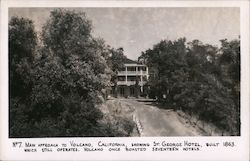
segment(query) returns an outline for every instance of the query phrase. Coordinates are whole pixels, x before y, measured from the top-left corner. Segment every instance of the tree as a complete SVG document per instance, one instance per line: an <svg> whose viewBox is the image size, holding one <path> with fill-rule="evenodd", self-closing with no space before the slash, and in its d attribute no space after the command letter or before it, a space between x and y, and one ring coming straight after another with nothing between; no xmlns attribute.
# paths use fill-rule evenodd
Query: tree
<svg viewBox="0 0 250 161"><path fill-rule="evenodd" d="M65 136L88 136L111 135L113 134L104 133L99 129L104 129L104 131L113 131L107 126L98 122L102 117L102 113L97 107L103 100L103 90L108 86L110 78L110 70L106 62L107 48L103 41L99 39L95 39L91 34L91 23L86 17L84 13L78 13L73 11L59 10L52 11L49 19L43 28L41 36L41 44L38 48L35 41L31 41L36 39L35 32L33 31L34 27L30 20L13 18L10 22L10 58L11 72L20 72L19 77L25 84L19 84L19 88L29 92L23 96L27 102L20 103L20 98L11 101L11 124L10 129L12 137ZM10 86L14 93L17 89L14 85L15 82L18 86L17 78L13 80ZM26 75L20 75L25 73L24 66L28 69ZM25 62L20 66L19 61ZM18 74L12 74L16 77Z"/></svg>
<svg viewBox="0 0 250 161"><path fill-rule="evenodd" d="M35 57L35 52L37 44L37 35L35 29L34 31L34 26L33 21L24 18L12 17L9 23L9 80L10 110L10 136L16 136L24 133L22 129L27 128L26 120L28 119L25 113L30 110L25 107L30 103L29 97L32 90L32 82L30 78L32 67L33 62Z"/></svg>
<svg viewBox="0 0 250 161"><path fill-rule="evenodd" d="M235 129L240 129L240 40L238 39L234 39L236 40L229 41L226 39L222 40L221 41L221 47L220 52L221 54L218 60L219 64L222 66L222 77L223 77L222 81L223 85L227 87L231 97L233 99L234 105L234 110L232 111L235 111L233 117L230 119L234 120L234 125L238 127ZM240 130L238 130L238 134L240 134Z"/></svg>
<svg viewBox="0 0 250 161"><path fill-rule="evenodd" d="M47 124L47 122L52 122L55 126L50 128L57 129L52 135L67 136L94 136L99 134L95 127L98 126L98 122L102 117L102 113L96 106L97 104L102 102L103 98L102 90L107 87L110 76L110 72L103 55L106 49L102 41L100 41L92 37L91 32L91 23L86 17L84 13L77 13L73 11L59 10L55 10L51 12L50 18L43 28L42 35L43 48L39 51L42 56L37 62L33 75L35 84L31 98L33 103L34 113L37 114L34 121L38 124ZM42 119L47 116L49 116L45 123ZM44 131L44 135L48 134Z"/></svg>
<svg viewBox="0 0 250 161"><path fill-rule="evenodd" d="M117 93L118 71L121 71L124 67L124 61L128 58L124 55L123 50L123 48L120 48L116 49L113 48L109 49L110 54L107 60L107 62L112 72L111 75L111 82L113 85L114 94L117 98Z"/></svg>
<svg viewBox="0 0 250 161"><path fill-rule="evenodd" d="M164 40L154 46L153 49L150 49L143 53L141 57L139 57L139 61L145 61L148 66L151 74L149 78L150 94L151 97L157 97L159 101L166 103L172 103L175 91L180 90L178 86L178 82L182 82L185 78L186 63L185 65L184 58L186 53L185 42L185 37L176 41L170 41Z"/></svg>
<svg viewBox="0 0 250 161"><path fill-rule="evenodd" d="M11 96L15 97L26 96L25 92L31 91L26 89L27 87L30 64L33 62L34 58L34 54L37 43L37 37L36 33L34 29L34 26L32 21L28 19L14 17L10 20L9 25L9 52L10 84L10 90ZM26 78L28 79L23 79L24 76L28 77Z"/></svg>
<svg viewBox="0 0 250 161"><path fill-rule="evenodd" d="M219 61L219 64L223 66L223 70L222 70L224 78L228 79L227 82L224 82L226 86L228 86L235 94L239 92L240 78L240 42L239 40L235 40L229 41L226 39L222 40L221 41L221 46L222 46L220 50L221 54L218 61Z"/></svg>
<svg viewBox="0 0 250 161"><path fill-rule="evenodd" d="M10 22L9 27L10 37L9 41L10 63L10 137L40 137L63 136L126 136L131 133L131 129L134 124L130 121L125 121L119 120L116 126L111 122L103 120L103 114L98 106L104 101L105 89L109 86L112 72L110 68L118 68L113 61L110 67L110 57L114 51L113 57L123 54L121 49L114 50L105 44L104 40L95 38L91 35L92 26L90 21L86 18L85 13L58 9L52 11L49 19L43 27L39 43L37 46L37 38L34 29L33 22L27 19L13 18ZM120 128L115 128L119 124L124 125Z"/></svg>
<svg viewBox="0 0 250 161"><path fill-rule="evenodd" d="M221 49L208 44L204 44L198 40L194 40L191 42L185 43L185 37L176 41L168 41L164 40L153 46L153 49L149 49L142 53L138 60L146 63L149 67L150 73L149 81L151 97L156 97L158 102L186 112L191 116L198 116L198 121L201 120L212 123L224 131L230 132L231 135L239 135L240 124L239 107L239 77L240 61L239 41L232 41L222 40L222 45Z"/></svg>

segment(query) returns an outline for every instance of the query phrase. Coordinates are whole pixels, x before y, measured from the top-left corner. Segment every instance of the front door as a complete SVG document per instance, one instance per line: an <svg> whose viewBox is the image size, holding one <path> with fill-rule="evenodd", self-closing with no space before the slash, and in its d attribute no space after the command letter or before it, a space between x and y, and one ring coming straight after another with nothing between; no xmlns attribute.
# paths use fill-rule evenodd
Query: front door
<svg viewBox="0 0 250 161"><path fill-rule="evenodd" d="M119 94L122 98L124 95L124 87L120 87L119 90Z"/></svg>
<svg viewBox="0 0 250 161"><path fill-rule="evenodd" d="M134 97L135 95L135 91L134 87L131 86L130 89L130 96Z"/></svg>

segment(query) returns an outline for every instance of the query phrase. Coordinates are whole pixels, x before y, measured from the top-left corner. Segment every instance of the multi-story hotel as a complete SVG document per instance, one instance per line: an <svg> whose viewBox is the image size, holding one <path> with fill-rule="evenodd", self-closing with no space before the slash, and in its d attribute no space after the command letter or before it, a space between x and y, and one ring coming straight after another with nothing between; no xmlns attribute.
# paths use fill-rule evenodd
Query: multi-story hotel
<svg viewBox="0 0 250 161"><path fill-rule="evenodd" d="M148 73L148 67L135 61L128 59L124 62L124 67L122 70L118 72L117 89L117 96L120 97L132 97L145 96L147 92L147 88L146 84L149 76Z"/></svg>

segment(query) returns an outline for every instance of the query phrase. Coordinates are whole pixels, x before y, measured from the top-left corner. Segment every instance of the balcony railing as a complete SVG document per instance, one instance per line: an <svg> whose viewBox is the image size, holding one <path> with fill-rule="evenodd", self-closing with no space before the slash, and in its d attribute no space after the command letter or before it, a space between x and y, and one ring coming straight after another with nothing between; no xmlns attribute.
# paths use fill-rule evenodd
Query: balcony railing
<svg viewBox="0 0 250 161"><path fill-rule="evenodd" d="M124 71L120 71L119 70L118 75L147 75L147 72L145 71L126 71L128 72Z"/></svg>
<svg viewBox="0 0 250 161"><path fill-rule="evenodd" d="M118 80L117 85L125 85L129 86L137 84L136 83L136 81L126 81L128 82L124 81L119 81ZM145 82L147 81L141 81L143 82L139 81L139 85L141 86L147 83Z"/></svg>

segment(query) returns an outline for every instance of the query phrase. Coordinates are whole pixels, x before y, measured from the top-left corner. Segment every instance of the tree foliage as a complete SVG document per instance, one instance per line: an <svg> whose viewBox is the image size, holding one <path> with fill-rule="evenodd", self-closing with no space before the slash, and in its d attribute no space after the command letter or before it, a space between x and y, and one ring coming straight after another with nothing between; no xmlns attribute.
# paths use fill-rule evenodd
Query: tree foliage
<svg viewBox="0 0 250 161"><path fill-rule="evenodd" d="M124 66L124 61L128 58L124 55L123 50L123 48L120 48L116 49L112 48L108 50L110 51L110 56L108 58L108 63L112 71L116 74L118 73L118 71L122 70L122 69Z"/></svg>
<svg viewBox="0 0 250 161"><path fill-rule="evenodd" d="M28 124L24 123L30 118L24 114L30 112L26 107L27 104L29 104L29 97L32 91L32 81L30 77L31 73L31 69L33 64L35 50L37 43L37 36L34 30L34 26L32 21L24 18L13 17L9 23L9 83L9 87L10 101L9 99L10 107L10 135L20 134L24 134L23 128L28 128Z"/></svg>
<svg viewBox="0 0 250 161"><path fill-rule="evenodd" d="M116 135L123 136L123 134L118 133L108 124L104 124L99 121L103 118L103 114L97 106L104 101L104 90L109 84L111 77L111 71L108 63L108 59L112 53L103 40L94 38L91 33L92 27L91 22L87 19L85 14L72 11L58 9L51 12L49 19L42 29L39 46L37 43L37 38L32 21L21 18L12 18L9 25L10 39L9 38L10 64L10 86L11 90L10 111L10 137L17 137L69 136L111 136Z"/></svg>
<svg viewBox="0 0 250 161"><path fill-rule="evenodd" d="M123 52L123 48L113 49L115 48L110 48L109 50L110 54L107 60L107 62L112 72L111 73L111 80L110 80L113 85L114 96L118 97L117 96L118 90L117 88L118 76L118 71L119 71L123 70L124 66L124 63L127 58L124 54Z"/></svg>
<svg viewBox="0 0 250 161"><path fill-rule="evenodd" d="M9 23L9 56L10 80L16 80L14 81L9 81L11 82L10 87L10 93L15 96L21 96L25 97L30 91L28 88L29 80L28 82L29 72L28 68L29 69L34 58L34 54L37 43L37 36L35 31L34 30L34 26L32 21L27 19L21 18L13 17ZM24 91L22 94L19 92Z"/></svg>
<svg viewBox="0 0 250 161"><path fill-rule="evenodd" d="M198 40L186 43L185 37L174 41L170 41L164 40L154 46L153 49L149 49L142 53L138 60L145 62L149 66L150 72L149 84L150 86L150 96L157 99L158 102L172 106L173 108L182 110L192 115L198 115L199 119L211 122L223 130L228 131L233 135L239 135L240 127L239 105L240 59L240 45L239 40L228 41L223 39L221 42L222 44L220 49L211 45L204 44Z"/></svg>

